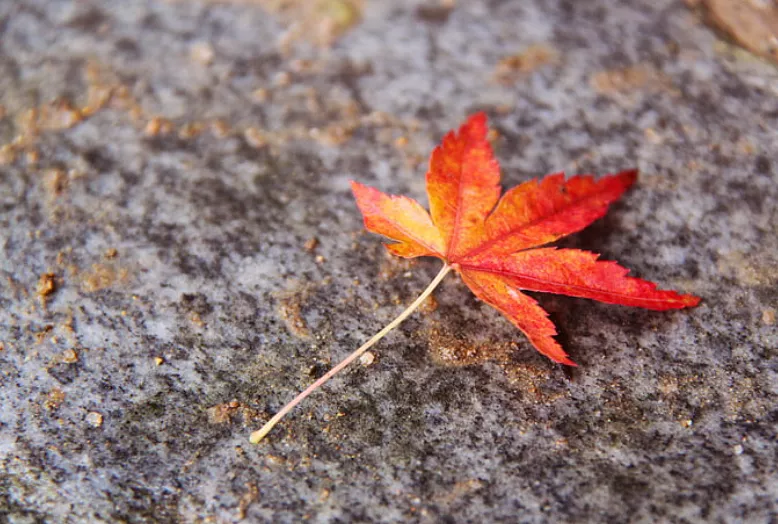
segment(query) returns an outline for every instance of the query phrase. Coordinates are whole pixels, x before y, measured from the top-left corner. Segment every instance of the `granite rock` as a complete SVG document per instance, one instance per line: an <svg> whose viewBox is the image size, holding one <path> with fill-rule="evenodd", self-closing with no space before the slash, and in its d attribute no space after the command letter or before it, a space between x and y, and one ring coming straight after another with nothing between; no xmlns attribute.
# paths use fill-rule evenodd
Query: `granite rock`
<svg viewBox="0 0 778 524"><path fill-rule="evenodd" d="M778 273L778 73L775 67L725 45L682 3L669 0L510 2L316 1L17 0L0 3L0 442L0 517L11 522L498 522L664 521L669 522L767 522L778 510L778 339L776 332ZM363 227L347 185L351 179L423 200L425 159L442 134L479 109L490 114L505 187L554 171L604 173L638 166L641 180L602 220L562 244L599 252L660 285L704 297L697 309L659 313L547 295L539 297L560 329L562 343L581 367L565 370L534 352L520 333L452 277L442 284L433 303L376 346L371 365L356 365L311 398L257 447L247 436L302 388L392 319L437 273L439 262L393 260Z"/></svg>

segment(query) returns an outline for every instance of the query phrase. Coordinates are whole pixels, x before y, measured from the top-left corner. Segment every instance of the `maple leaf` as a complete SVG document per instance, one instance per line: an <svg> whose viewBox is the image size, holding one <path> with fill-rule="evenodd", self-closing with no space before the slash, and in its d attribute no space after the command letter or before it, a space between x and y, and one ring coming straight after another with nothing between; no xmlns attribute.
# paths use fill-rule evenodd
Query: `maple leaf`
<svg viewBox="0 0 778 524"><path fill-rule="evenodd" d="M414 311L451 270L455 271L478 298L496 308L524 333L535 348L553 361L572 366L576 366L554 338L557 334L556 328L536 301L521 291L548 292L655 310L677 309L698 305L700 298L667 290L658 290L654 283L628 276L628 270L614 262L598 260L599 255L582 250L545 247L549 243L581 230L606 213L609 205L620 197L637 179L637 170L629 170L595 180L591 175L576 176L566 180L563 173L550 175L540 181L531 180L511 189L501 196L499 167L487 138L487 118L482 112L470 117L457 132L449 132L432 154L426 180L430 209L429 213L416 201L406 197L389 195L354 181L352 189L367 229L395 241L385 245L392 254L408 258L432 256L444 260L444 266L426 290L397 318L284 407L260 430L252 434L251 442L259 442L282 417L307 396L358 357Z"/></svg>
<svg viewBox="0 0 778 524"><path fill-rule="evenodd" d="M396 241L386 245L390 252L403 257L436 256L458 273L478 298L496 308L524 333L537 350L556 362L575 365L554 338L556 330L545 311L524 290L555 293L656 310L677 309L698 305L699 297L657 289L654 283L627 276L628 270L614 262L598 260L597 254L575 249L557 249L542 246L582 229L605 214L609 205L634 183L638 172L630 170L596 179L590 176L576 176L566 181L562 173L549 176L540 181L531 180L509 190L500 199L499 168L487 138L487 119L482 112L469 118L458 132L450 132L433 152L426 180L431 213L427 213L417 202L406 197L391 196L353 181L352 188L367 229Z"/></svg>

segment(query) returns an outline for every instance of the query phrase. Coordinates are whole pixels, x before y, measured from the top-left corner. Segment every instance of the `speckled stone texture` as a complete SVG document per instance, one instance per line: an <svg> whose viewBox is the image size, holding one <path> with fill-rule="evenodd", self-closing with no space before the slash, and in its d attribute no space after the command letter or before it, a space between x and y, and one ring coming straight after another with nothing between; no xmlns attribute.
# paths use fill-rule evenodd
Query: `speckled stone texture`
<svg viewBox="0 0 778 524"><path fill-rule="evenodd" d="M682 2L589 0L420 2L398 1L291 3L282 9L272 1L5 0L0 6L0 259L0 519L15 522L592 522L767 522L778 510L778 363L776 325L778 274L778 70L717 38ZM444 132L478 109L490 114L505 187L554 171L605 173L637 166L643 174L635 187L597 224L562 243L601 253L662 286L704 297L697 309L659 313L548 295L539 296L561 331L560 341L581 367L563 370L535 352L516 329L450 276L427 306L376 347L373 363L355 365L304 404L257 447L247 437L302 388L388 322L427 285L440 266L434 259L409 262L388 258L376 237L366 234L347 186L351 179L423 200L425 159Z"/></svg>

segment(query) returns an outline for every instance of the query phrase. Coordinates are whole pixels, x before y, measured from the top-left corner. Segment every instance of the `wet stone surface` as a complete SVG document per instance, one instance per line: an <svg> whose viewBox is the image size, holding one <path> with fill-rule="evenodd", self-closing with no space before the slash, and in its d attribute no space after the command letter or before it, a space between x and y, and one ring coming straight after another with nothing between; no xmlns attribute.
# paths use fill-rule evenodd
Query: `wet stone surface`
<svg viewBox="0 0 778 524"><path fill-rule="evenodd" d="M778 508L778 364L776 326L778 275L778 71L772 66L720 41L693 11L674 1L435 2L67 1L0 2L0 517L8 521L179 522L337 522L580 521L765 522ZM505 187L553 171L604 173L638 166L641 180L601 221L563 243L599 252L660 285L704 297L695 310L658 313L547 295L540 298L561 331L560 339L580 368L564 370L535 353L519 332L450 277L430 304L379 345L373 354L306 402L258 447L247 436L302 388L394 317L435 276L439 262L390 260L376 238L365 233L348 188L350 178L423 200L426 157L442 134L479 109L490 114Z"/></svg>

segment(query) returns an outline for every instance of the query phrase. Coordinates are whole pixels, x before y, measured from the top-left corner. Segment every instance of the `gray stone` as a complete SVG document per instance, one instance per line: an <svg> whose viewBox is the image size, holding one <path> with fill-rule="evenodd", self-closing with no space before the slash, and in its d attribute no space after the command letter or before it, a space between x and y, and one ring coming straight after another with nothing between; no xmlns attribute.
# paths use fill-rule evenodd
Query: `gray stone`
<svg viewBox="0 0 778 524"><path fill-rule="evenodd" d="M778 279L777 170L778 73L775 68L721 42L680 1L463 1L450 11L431 2L368 1L360 21L339 35L326 33L321 16L353 18L342 2L294 3L282 12L268 12L275 2L28 0L0 2L0 145L0 228L0 515L11 522L297 522L497 522L665 521L672 522L765 522L778 511L776 302ZM376 237L365 233L348 188L350 178L424 201L423 175L427 156L442 134L478 109L490 114L505 187L554 171L604 173L638 166L642 178L605 218L562 244L596 251L660 285L704 297L697 309L659 313L548 295L539 298L559 327L562 343L580 367L566 371L536 353L519 332L451 276L436 293L437 307L417 313L375 348L373 364L354 366L304 403L257 447L247 437L296 393L397 315L437 273L439 261L390 259Z"/></svg>

